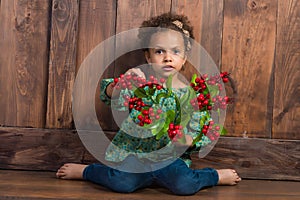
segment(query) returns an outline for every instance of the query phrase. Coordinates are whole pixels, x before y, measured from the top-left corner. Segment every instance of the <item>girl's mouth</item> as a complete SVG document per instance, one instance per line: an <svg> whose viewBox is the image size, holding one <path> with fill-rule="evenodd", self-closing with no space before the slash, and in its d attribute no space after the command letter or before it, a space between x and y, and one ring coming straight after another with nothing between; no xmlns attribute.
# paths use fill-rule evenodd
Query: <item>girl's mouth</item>
<svg viewBox="0 0 300 200"><path fill-rule="evenodd" d="M169 66L164 66L163 69L165 71L172 71L174 68L175 67Z"/></svg>

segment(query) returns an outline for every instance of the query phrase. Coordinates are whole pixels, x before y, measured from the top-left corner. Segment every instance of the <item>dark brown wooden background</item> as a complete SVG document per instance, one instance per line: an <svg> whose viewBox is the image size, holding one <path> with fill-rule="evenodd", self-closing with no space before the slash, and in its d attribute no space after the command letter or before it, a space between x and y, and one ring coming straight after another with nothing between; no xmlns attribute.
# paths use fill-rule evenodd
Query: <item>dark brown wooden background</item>
<svg viewBox="0 0 300 200"><path fill-rule="evenodd" d="M0 168L44 170L54 170L64 162L89 162L94 161L81 144L76 134L72 120L71 94L76 74L81 64L90 51L102 41L117 33L138 27L142 21L152 16L170 11L187 15L194 26L196 39L208 52L221 70L231 72L234 82L233 88L227 88L229 92L236 91L237 101L228 110L225 125L229 131L228 137L221 138L213 151L206 158L196 162L196 166L236 167L244 178L264 178L300 180L300 13L300 1L292 0L125 0L0 0L0 151ZM116 129L108 107L96 100L100 124L103 129L112 131ZM105 76L113 76L125 70L124 65L133 67L136 63L133 56L129 55L118 60L106 70Z"/></svg>

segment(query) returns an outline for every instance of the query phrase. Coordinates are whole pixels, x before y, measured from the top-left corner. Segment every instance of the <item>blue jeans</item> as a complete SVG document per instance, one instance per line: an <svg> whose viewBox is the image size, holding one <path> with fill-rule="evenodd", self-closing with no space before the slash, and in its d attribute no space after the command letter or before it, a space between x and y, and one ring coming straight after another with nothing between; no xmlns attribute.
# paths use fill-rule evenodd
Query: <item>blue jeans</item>
<svg viewBox="0 0 300 200"><path fill-rule="evenodd" d="M83 173L83 177L84 179L103 186L117 192L126 193L134 192L135 190L143 188L148 187L155 183L170 190L173 193L177 195L190 195L194 194L203 188L216 185L219 178L216 170L211 168L197 169L194 170L188 167L183 160L177 159L172 163L165 167L155 171L151 171L143 173L134 173L124 172L110 167L102 164L92 164L86 167Z"/></svg>

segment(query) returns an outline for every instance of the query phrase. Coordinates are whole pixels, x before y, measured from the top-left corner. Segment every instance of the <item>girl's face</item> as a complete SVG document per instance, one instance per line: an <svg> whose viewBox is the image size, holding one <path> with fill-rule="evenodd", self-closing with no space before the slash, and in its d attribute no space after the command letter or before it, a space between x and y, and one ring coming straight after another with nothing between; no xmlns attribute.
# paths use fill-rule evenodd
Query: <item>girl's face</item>
<svg viewBox="0 0 300 200"><path fill-rule="evenodd" d="M155 73L156 78L166 78L171 75L176 75L178 71L182 70L182 67L186 60L184 41L182 34L176 31L170 30L167 31L159 32L152 35L150 40L149 49L145 54L146 59L149 64L152 64L152 68Z"/></svg>

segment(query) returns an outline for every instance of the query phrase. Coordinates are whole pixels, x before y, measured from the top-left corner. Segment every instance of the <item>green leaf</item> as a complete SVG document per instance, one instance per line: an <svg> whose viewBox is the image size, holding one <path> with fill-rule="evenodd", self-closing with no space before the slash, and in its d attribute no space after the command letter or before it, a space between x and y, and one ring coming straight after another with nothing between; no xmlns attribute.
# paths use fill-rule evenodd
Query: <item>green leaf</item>
<svg viewBox="0 0 300 200"><path fill-rule="evenodd" d="M175 96L176 110L175 118L177 115L177 118L175 124L179 124L181 120L181 105L178 98Z"/></svg>
<svg viewBox="0 0 300 200"><path fill-rule="evenodd" d="M182 119L184 120L181 120L180 125L184 127L186 127L189 122L191 117L190 116L189 114L186 114L182 116Z"/></svg>
<svg viewBox="0 0 300 200"><path fill-rule="evenodd" d="M193 74L191 81L191 83L196 84L195 79L196 81L197 75L198 74Z"/></svg>
<svg viewBox="0 0 300 200"><path fill-rule="evenodd" d="M166 82L166 86L168 89L172 89L172 80L173 76L171 75L170 75L167 80Z"/></svg>
<svg viewBox="0 0 300 200"><path fill-rule="evenodd" d="M218 86L214 85L207 85L208 90L211 96L212 97L213 97L219 94L219 90Z"/></svg>
<svg viewBox="0 0 300 200"><path fill-rule="evenodd" d="M164 124L164 121L160 120L158 121L156 121L150 124L145 124L143 127L147 129L157 129Z"/></svg>
<svg viewBox="0 0 300 200"><path fill-rule="evenodd" d="M169 124L170 122L175 120L175 112L173 110L169 110L165 113L167 113L167 119L171 120L170 121Z"/></svg>
<svg viewBox="0 0 300 200"><path fill-rule="evenodd" d="M192 145L194 145L202 139L203 134L201 133L199 133L199 134L193 141Z"/></svg>
<svg viewBox="0 0 300 200"><path fill-rule="evenodd" d="M190 90L186 90L188 91L180 98L180 104L183 105L186 103L189 103L187 101L189 100L190 94Z"/></svg>
<svg viewBox="0 0 300 200"><path fill-rule="evenodd" d="M165 134L166 134L169 127L170 121L172 121L168 118L166 118L166 120L162 129L160 129L160 130L156 135L156 139L158 140Z"/></svg>
<svg viewBox="0 0 300 200"><path fill-rule="evenodd" d="M148 94L151 96L153 96L155 92L156 91L152 88L149 88Z"/></svg>
<svg viewBox="0 0 300 200"><path fill-rule="evenodd" d="M146 98L147 96L146 91L142 88L136 88L138 89L134 90L134 95L139 98Z"/></svg>
<svg viewBox="0 0 300 200"><path fill-rule="evenodd" d="M224 127L220 127L220 135L224 135L228 133L228 132Z"/></svg>
<svg viewBox="0 0 300 200"><path fill-rule="evenodd" d="M168 98L169 96L169 95L165 93L161 93L157 95L156 98L156 102L159 103L160 99L163 98Z"/></svg>

